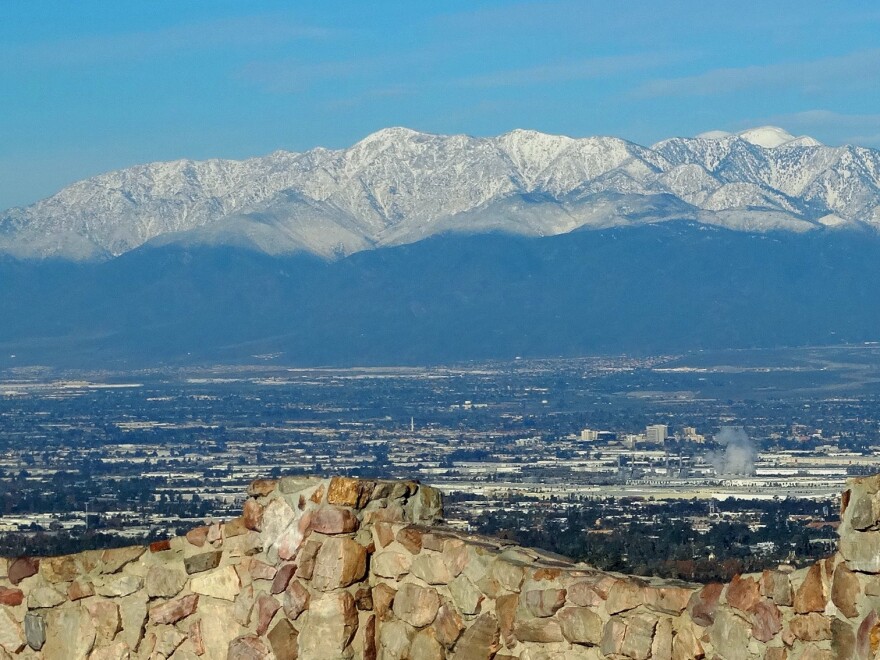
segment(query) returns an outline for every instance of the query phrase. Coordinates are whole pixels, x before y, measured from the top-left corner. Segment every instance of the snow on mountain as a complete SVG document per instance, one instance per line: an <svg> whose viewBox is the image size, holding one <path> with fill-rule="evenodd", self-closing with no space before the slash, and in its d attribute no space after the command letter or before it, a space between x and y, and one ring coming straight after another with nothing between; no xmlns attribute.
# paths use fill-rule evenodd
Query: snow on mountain
<svg viewBox="0 0 880 660"><path fill-rule="evenodd" d="M880 227L880 153L867 148L825 146L806 136L796 137L777 127L761 127L732 134L717 130L692 138L670 138L647 148L615 137L572 138L519 129L495 138L432 135L403 128L384 129L343 150L316 149L303 153L281 151L241 161L222 160L158 162L107 173L74 184L33 205L0 213L0 250L22 257L109 258L147 243L232 244L275 254L304 251L330 258L372 248L414 241L442 232L502 231L535 236L558 234L578 229L682 219L747 231L806 230L864 225Z"/></svg>

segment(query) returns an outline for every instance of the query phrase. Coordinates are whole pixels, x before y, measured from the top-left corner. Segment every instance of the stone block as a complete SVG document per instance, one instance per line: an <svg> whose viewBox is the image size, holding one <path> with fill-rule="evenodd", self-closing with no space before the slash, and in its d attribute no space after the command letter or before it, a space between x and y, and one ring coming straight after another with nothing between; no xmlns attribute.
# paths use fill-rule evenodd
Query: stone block
<svg viewBox="0 0 880 660"><path fill-rule="evenodd" d="M197 609L199 598L199 594L190 594L179 598L152 606L149 610L149 619L151 623L158 624L173 624L194 613Z"/></svg>
<svg viewBox="0 0 880 660"><path fill-rule="evenodd" d="M431 623L437 615L440 603L439 595L435 589L428 587L423 587L413 583L404 583L398 589L393 602L393 611L395 616L405 622L417 628L425 626Z"/></svg>
<svg viewBox="0 0 880 660"><path fill-rule="evenodd" d="M524 591L521 598L521 603L523 603L531 616L536 617L549 617L554 615L565 603L566 593L566 589L542 589L540 590L534 590Z"/></svg>
<svg viewBox="0 0 880 660"><path fill-rule="evenodd" d="M281 619L268 634L267 638L274 654L277 660L297 660L298 652L298 632L289 621L285 619Z"/></svg>
<svg viewBox="0 0 880 660"><path fill-rule="evenodd" d="M223 553L219 550L199 554L184 558L184 566L186 573L191 575L214 569L219 566Z"/></svg>
<svg viewBox="0 0 880 660"><path fill-rule="evenodd" d="M241 582L235 567L231 565L198 574L190 580L190 589L194 593L233 602L241 590Z"/></svg>
<svg viewBox="0 0 880 660"><path fill-rule="evenodd" d="M366 572L366 549L349 538L341 537L333 537L324 541L318 553L312 578L312 585L316 590L327 591L348 586L362 579Z"/></svg>
<svg viewBox="0 0 880 660"><path fill-rule="evenodd" d="M324 660L341 657L345 648L350 644L357 630L358 624L358 616L352 595L347 592L340 591L324 594L312 600L310 606L304 616L304 621L298 636L299 660Z"/></svg>
<svg viewBox="0 0 880 660"><path fill-rule="evenodd" d="M500 628L496 617L490 613L484 613L477 617L462 634L455 646L450 658L454 660L491 660L500 648Z"/></svg>
<svg viewBox="0 0 880 660"><path fill-rule="evenodd" d="M582 607L564 607L558 611L557 616L563 635L569 642L578 644L599 645L602 639L603 631L603 623L598 614L588 608Z"/></svg>

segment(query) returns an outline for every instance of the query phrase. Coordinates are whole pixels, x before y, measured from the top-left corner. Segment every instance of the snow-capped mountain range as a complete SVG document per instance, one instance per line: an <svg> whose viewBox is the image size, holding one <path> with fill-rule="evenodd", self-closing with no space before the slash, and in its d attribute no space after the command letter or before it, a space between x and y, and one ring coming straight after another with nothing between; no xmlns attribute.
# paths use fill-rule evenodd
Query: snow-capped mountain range
<svg viewBox="0 0 880 660"><path fill-rule="evenodd" d="M79 260L112 258L149 242L243 246L275 255L303 251L331 258L378 247L413 242L438 233L499 231L540 237L578 230L683 219L745 231L788 230L798 232L829 228L880 227L880 151L855 146L827 147L809 137L796 137L774 126L734 133L714 132L691 138L673 138L645 147L615 137L570 138L521 129L492 138L433 135L402 128L382 129L343 151L318 148L302 153L282 151L246 160L173 161L141 165L88 178L30 206L0 212L0 250L21 257L58 257Z"/></svg>

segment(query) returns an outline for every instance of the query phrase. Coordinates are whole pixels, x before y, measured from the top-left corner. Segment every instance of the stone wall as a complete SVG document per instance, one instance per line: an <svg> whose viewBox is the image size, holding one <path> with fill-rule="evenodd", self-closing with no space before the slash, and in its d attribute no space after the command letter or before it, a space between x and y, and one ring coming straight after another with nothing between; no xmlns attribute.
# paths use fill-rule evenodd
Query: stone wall
<svg viewBox="0 0 880 660"><path fill-rule="evenodd" d="M39 559L0 559L0 658L102 659L119 658L330 660L335 658L442 659L679 659L694 658L754 659L880 658L880 476L849 481L843 500L840 552L803 570L786 568L737 577L729 584L696 585L606 573L557 557L497 540L459 534L438 525L442 505L437 490L412 482L290 478L252 483L240 518L150 545Z"/></svg>

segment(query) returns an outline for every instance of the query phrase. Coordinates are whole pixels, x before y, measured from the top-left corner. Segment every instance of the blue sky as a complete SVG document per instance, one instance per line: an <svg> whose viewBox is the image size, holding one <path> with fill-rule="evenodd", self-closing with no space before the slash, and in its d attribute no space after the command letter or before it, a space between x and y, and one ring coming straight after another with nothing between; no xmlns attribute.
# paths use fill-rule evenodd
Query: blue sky
<svg viewBox="0 0 880 660"><path fill-rule="evenodd" d="M611 134L646 145L671 135L692 135L711 129L735 130L770 123L835 144L852 142L880 148L880 7L876 2L750 1L502 2L355 2L163 1L137 2L0 0L0 208L31 203L80 178L141 162L181 158L246 157L283 149L347 146L381 127L400 125L431 132L494 135L519 127L575 136Z"/></svg>

